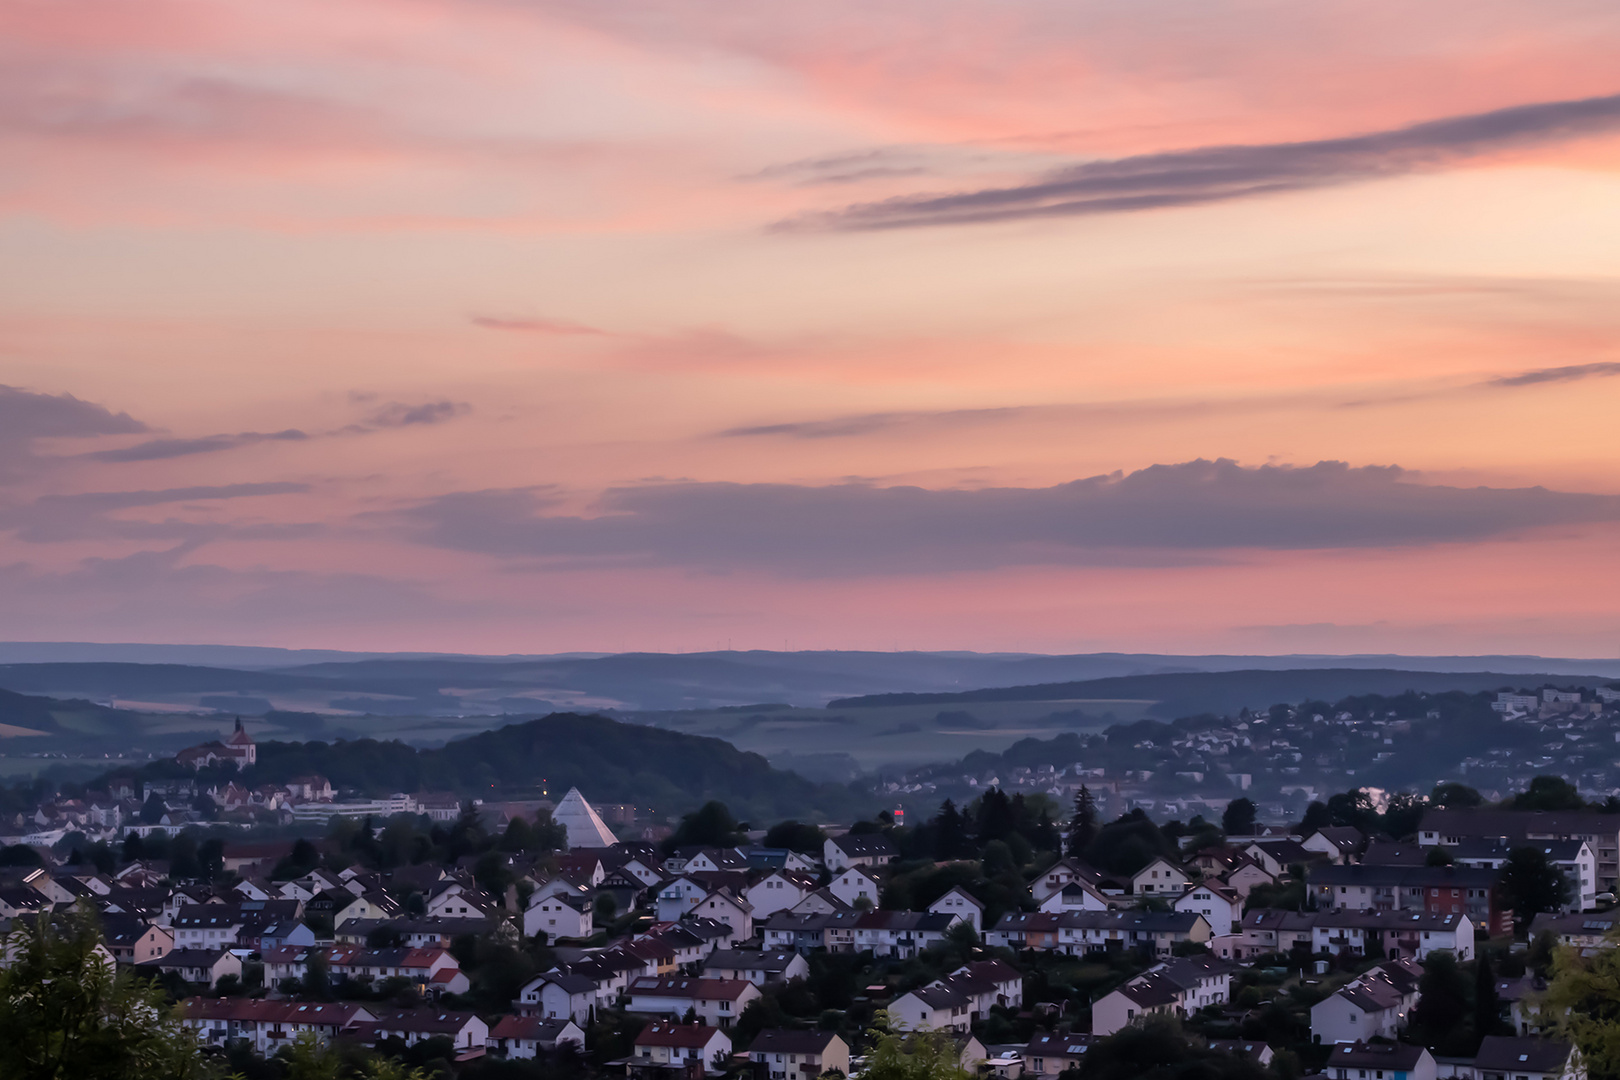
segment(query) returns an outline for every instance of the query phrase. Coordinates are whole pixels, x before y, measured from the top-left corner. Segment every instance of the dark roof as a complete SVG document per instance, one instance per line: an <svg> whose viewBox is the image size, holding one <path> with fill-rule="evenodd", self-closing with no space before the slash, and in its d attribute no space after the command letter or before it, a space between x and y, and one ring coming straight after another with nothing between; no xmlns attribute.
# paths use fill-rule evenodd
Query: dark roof
<svg viewBox="0 0 1620 1080"><path fill-rule="evenodd" d="M719 1031L705 1025L686 1025L663 1021L655 1021L642 1030L635 1040L635 1046L651 1045L686 1048L704 1048Z"/></svg>
<svg viewBox="0 0 1620 1080"><path fill-rule="evenodd" d="M1499 879L1499 871L1455 866L1346 865L1321 864L1310 869L1308 877L1311 887L1327 886L1462 887L1489 888Z"/></svg>
<svg viewBox="0 0 1620 1080"><path fill-rule="evenodd" d="M1424 1047L1390 1043L1354 1043L1338 1045L1334 1048L1327 1063L1328 1067L1391 1069L1399 1071L1412 1071L1426 1052Z"/></svg>
<svg viewBox="0 0 1620 1080"><path fill-rule="evenodd" d="M1487 1036L1482 1042L1474 1060L1475 1069L1508 1072L1561 1072L1570 1057L1572 1044L1558 1040L1526 1037Z"/></svg>
<svg viewBox="0 0 1620 1080"><path fill-rule="evenodd" d="M819 1054L824 1052L832 1040L838 1037L835 1032L814 1030L765 1029L760 1031L749 1048L750 1053L768 1052L775 1053L800 1053Z"/></svg>
<svg viewBox="0 0 1620 1080"><path fill-rule="evenodd" d="M798 956L797 952L777 950L768 951L735 949L714 950L704 962L702 970L757 970L780 973Z"/></svg>
<svg viewBox="0 0 1620 1080"><path fill-rule="evenodd" d="M891 858L897 855L897 851L887 837L881 834L861 834L840 836L832 839L833 844L847 856L852 858L867 857Z"/></svg>
<svg viewBox="0 0 1620 1080"><path fill-rule="evenodd" d="M1033 1056L1060 1056L1075 1057L1085 1053L1095 1040L1094 1035L1063 1033L1036 1035L1024 1049L1023 1054L1026 1058Z"/></svg>
<svg viewBox="0 0 1620 1080"><path fill-rule="evenodd" d="M1523 839L1532 834L1539 836L1620 834L1620 818L1607 814L1573 811L1557 812L1537 811L1432 809L1424 813L1419 830L1453 836L1498 837L1512 840Z"/></svg>

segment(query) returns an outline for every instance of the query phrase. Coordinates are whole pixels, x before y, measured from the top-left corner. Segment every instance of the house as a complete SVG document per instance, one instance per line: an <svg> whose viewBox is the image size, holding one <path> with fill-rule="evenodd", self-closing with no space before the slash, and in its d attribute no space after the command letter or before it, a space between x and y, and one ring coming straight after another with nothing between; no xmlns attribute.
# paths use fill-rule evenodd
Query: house
<svg viewBox="0 0 1620 1080"><path fill-rule="evenodd" d="M769 874L747 890L745 896L751 906L754 918L763 919L779 911L790 910L817 889L815 876L799 871L780 870Z"/></svg>
<svg viewBox="0 0 1620 1080"><path fill-rule="evenodd" d="M723 1031L703 1025L685 1025L671 1021L656 1021L647 1026L636 1038L632 1056L627 1063L630 1072L648 1072L656 1074L665 1070L680 1070L700 1064L706 1075L720 1075L732 1052L731 1042Z"/></svg>
<svg viewBox="0 0 1620 1080"><path fill-rule="evenodd" d="M1587 1071L1579 1050L1571 1043L1559 1040L1525 1037L1488 1036L1483 1039L1474 1059L1473 1070L1475 1080L1585 1080Z"/></svg>
<svg viewBox="0 0 1620 1080"><path fill-rule="evenodd" d="M1610 912L1600 914L1578 913L1559 915L1548 913L1538 913L1530 924L1529 939L1533 941L1544 931L1553 933L1561 944L1585 950L1615 947L1611 933L1616 925L1620 925L1620 915Z"/></svg>
<svg viewBox="0 0 1620 1080"><path fill-rule="evenodd" d="M1338 954L1347 950L1354 955L1366 955L1380 951L1390 958L1414 956L1421 960L1434 951L1451 951L1461 963L1473 959L1475 944L1474 926L1467 916L1377 911L1322 911L1315 913L1312 928L1312 951Z"/></svg>
<svg viewBox="0 0 1620 1080"><path fill-rule="evenodd" d="M1327 861L1329 857L1320 852L1305 848L1299 841L1289 838L1279 838L1252 841L1242 846L1242 852L1257 863L1269 874L1276 878L1291 874L1294 866L1308 866L1314 863Z"/></svg>
<svg viewBox="0 0 1620 1080"><path fill-rule="evenodd" d="M1070 1069L1080 1069L1083 1056L1096 1039L1091 1034L1057 1033L1035 1034L1021 1052L1024 1073L1043 1078L1054 1077Z"/></svg>
<svg viewBox="0 0 1620 1080"><path fill-rule="evenodd" d="M1071 911L1101 911L1112 910L1119 906L1119 902L1090 884L1082 881L1073 881L1047 896L1039 905L1039 910L1044 913L1061 913Z"/></svg>
<svg viewBox="0 0 1620 1080"><path fill-rule="evenodd" d="M748 981L760 986L808 976L810 969L805 957L796 951L773 951L726 949L714 951L703 963L700 977Z"/></svg>
<svg viewBox="0 0 1620 1080"><path fill-rule="evenodd" d="M458 1053L476 1049L480 1051L486 1049L489 1032L487 1024L474 1013L429 1009L374 1010L374 1019L356 1024L354 1031L358 1041L365 1045L374 1045L383 1039L399 1039L409 1046L434 1038L448 1038Z"/></svg>
<svg viewBox="0 0 1620 1080"><path fill-rule="evenodd" d="M454 917L462 918L494 915L502 911L502 905L482 890L451 878L440 882L430 891L426 906L426 916L443 918Z"/></svg>
<svg viewBox="0 0 1620 1080"><path fill-rule="evenodd" d="M1254 888L1263 885L1272 885L1276 883L1276 876L1267 871L1257 862L1245 857L1240 863L1221 876L1225 883L1246 900Z"/></svg>
<svg viewBox="0 0 1620 1080"><path fill-rule="evenodd" d="M1179 911L1159 912L1140 910L1108 911L1081 910L1048 917L1057 919L1052 948L1074 955L1118 949L1138 949L1155 956L1168 956L1176 945L1187 942L1206 943L1212 939L1211 927L1200 913ZM987 943L996 944L997 932L985 935ZM1009 920L1004 917L998 924L998 929Z"/></svg>
<svg viewBox="0 0 1620 1080"><path fill-rule="evenodd" d="M24 886L0 887L0 918L9 920L28 915L49 913L55 906L52 900L37 890Z"/></svg>
<svg viewBox="0 0 1620 1080"><path fill-rule="evenodd" d="M176 973L185 983L211 988L226 976L242 976L241 960L227 949L175 948L158 957L138 962L135 966L140 970L161 973Z"/></svg>
<svg viewBox="0 0 1620 1080"><path fill-rule="evenodd" d="M1564 907L1566 913L1593 909L1596 904L1597 861L1590 844L1581 839L1528 841L1511 847L1494 840L1478 839L1465 839L1449 849L1454 865L1485 870L1500 871L1507 863L1515 847L1529 847L1540 852L1549 864L1561 870L1571 886Z"/></svg>
<svg viewBox="0 0 1620 1080"><path fill-rule="evenodd" d="M845 912L854 910L827 888L819 888L805 896L789 910L794 915L813 914L830 914L836 912Z"/></svg>
<svg viewBox="0 0 1620 1080"><path fill-rule="evenodd" d="M118 964L132 964L160 958L174 948L173 937L169 930L141 917L129 915L102 915L101 920L102 940Z"/></svg>
<svg viewBox="0 0 1620 1080"><path fill-rule="evenodd" d="M655 906L655 919L659 922L677 922L693 910L711 892L706 885L692 878L677 876L661 883L658 888Z"/></svg>
<svg viewBox="0 0 1620 1080"><path fill-rule="evenodd" d="M855 948L859 951L870 951L876 956L909 958L926 949L941 943L950 927L959 917L955 915L905 911L868 911L859 915L855 923Z"/></svg>
<svg viewBox="0 0 1620 1080"><path fill-rule="evenodd" d="M824 842L823 864L835 875L852 866L885 866L899 854L887 837L877 833L831 837Z"/></svg>
<svg viewBox="0 0 1620 1080"><path fill-rule="evenodd" d="M762 996L759 988L752 982L728 979L676 977L641 977L631 981L627 987L628 1001L626 1008L628 1012L669 1014L678 1018L693 1010L701 1021L717 1028L729 1028L750 1002Z"/></svg>
<svg viewBox="0 0 1620 1080"><path fill-rule="evenodd" d="M802 952L823 948L833 951L853 951L855 927L861 913L849 911L822 914L798 914L790 912L778 912L762 925L763 947L768 950L781 950L792 949Z"/></svg>
<svg viewBox="0 0 1620 1080"><path fill-rule="evenodd" d="M1179 896L1186 891L1190 878L1185 870L1162 858L1156 858L1131 877L1132 893L1139 895L1158 896L1162 895Z"/></svg>
<svg viewBox="0 0 1620 1080"><path fill-rule="evenodd" d="M746 872L749 868L748 858L735 848L701 847L681 847L665 861L666 869L673 873Z"/></svg>
<svg viewBox="0 0 1620 1080"><path fill-rule="evenodd" d="M1426 1048L1396 1043L1354 1043L1335 1046L1322 1070L1322 1075L1329 1080L1437 1080L1437 1064Z"/></svg>
<svg viewBox="0 0 1620 1080"><path fill-rule="evenodd" d="M749 1059L757 1065L769 1080L812 1080L824 1073L835 1070L846 1076L850 1070L849 1047L836 1033L825 1031L807 1031L780 1029L766 1029L759 1032L747 1052Z"/></svg>
<svg viewBox="0 0 1620 1080"><path fill-rule="evenodd" d="M1352 1043L1380 1038L1392 1041L1405 1025L1407 1015L1416 1003L1421 967L1410 957L1380 964L1313 1006L1311 1010L1311 1028L1314 1041L1329 1044Z"/></svg>
<svg viewBox="0 0 1620 1080"><path fill-rule="evenodd" d="M560 1044L571 1043L582 1051L585 1039L583 1030L570 1019L549 1019L534 1015L526 1016L509 1015L501 1017L489 1031L485 1047L496 1056L517 1059L534 1059L538 1053L556 1050Z"/></svg>
<svg viewBox="0 0 1620 1080"><path fill-rule="evenodd" d="M927 907L930 913L949 915L968 923L976 934L981 930L983 904L959 886L953 887Z"/></svg>
<svg viewBox="0 0 1620 1080"><path fill-rule="evenodd" d="M745 940L753 937L754 933L752 910L747 900L735 894L728 888L721 887L703 896L684 919L694 916L723 923L731 928L733 940Z"/></svg>
<svg viewBox="0 0 1620 1080"><path fill-rule="evenodd" d="M1317 829L1303 840L1301 845L1305 850L1321 854L1336 864L1355 862L1368 843L1368 837L1352 826L1330 826Z"/></svg>
<svg viewBox="0 0 1620 1080"><path fill-rule="evenodd" d="M1210 926L1212 937L1226 937L1232 935L1234 926L1241 926L1243 898L1229 886L1213 881L1204 881L1189 888L1173 905L1176 911L1200 913Z"/></svg>
<svg viewBox="0 0 1620 1080"><path fill-rule="evenodd" d="M523 930L525 937L532 937L539 933L544 933L548 942L561 938L582 939L592 937L595 932L593 907L585 898L569 895L543 895L537 894L531 900L523 919Z"/></svg>
<svg viewBox="0 0 1620 1080"><path fill-rule="evenodd" d="M1213 1039L1208 1041L1210 1049L1240 1057L1251 1059L1261 1066L1268 1066L1275 1056L1272 1047L1267 1043L1236 1039Z"/></svg>
<svg viewBox="0 0 1620 1080"><path fill-rule="evenodd" d="M1613 891L1620 876L1620 822L1612 815L1586 811L1558 812L1475 809L1470 810L1432 809L1424 813L1419 826L1418 843L1425 847L1438 845L1454 847L1469 837L1495 840L1505 847L1521 846L1524 841L1547 840L1581 840L1586 842L1596 856L1597 885L1601 891Z"/></svg>
<svg viewBox="0 0 1620 1080"><path fill-rule="evenodd" d="M1308 875L1308 890L1318 908L1430 912L1434 914L1467 914L1476 925L1486 925L1498 934L1511 932L1512 913L1501 906L1496 889L1498 870L1463 866L1435 866L1363 865L1317 865Z"/></svg>
<svg viewBox="0 0 1620 1080"><path fill-rule="evenodd" d="M835 876L827 889L847 906L873 908L878 904L881 886L862 866L852 866Z"/></svg>
<svg viewBox="0 0 1620 1080"><path fill-rule="evenodd" d="M1230 965L1216 958L1203 956L1195 958L1179 958L1155 966L1094 1003L1092 1010L1092 1035L1110 1035L1149 1016L1160 1014L1185 1017L1205 1008L1226 1004L1230 997Z"/></svg>
<svg viewBox="0 0 1620 1080"><path fill-rule="evenodd" d="M1242 919L1242 945L1233 951L1233 959L1276 953L1288 953L1298 950L1311 951L1313 943L1313 930L1316 913L1295 912L1283 910L1259 908L1246 912Z"/></svg>
<svg viewBox="0 0 1620 1080"><path fill-rule="evenodd" d="M194 997L182 1002L183 1022L198 1033L199 1039L207 1046L222 1046L233 1041L245 1041L261 1055L270 1056L301 1034L311 1033L322 1045L374 1018L365 1007L351 1003L316 1003L250 998L210 998Z"/></svg>
<svg viewBox="0 0 1620 1080"><path fill-rule="evenodd" d="M921 1031L946 1029L963 1033L996 1006L1017 1009L1023 1005L1022 975L1001 961L980 961L963 967L946 978L900 996L890 1003L888 1010L892 1019L905 1029Z"/></svg>
<svg viewBox="0 0 1620 1080"><path fill-rule="evenodd" d="M1030 884L1032 897L1039 903L1058 893L1071 884L1082 884L1093 888L1104 878L1098 871L1078 860L1067 858L1054 863Z"/></svg>
<svg viewBox="0 0 1620 1080"><path fill-rule="evenodd" d="M602 1001L596 980L581 975L550 972L533 979L520 990L518 1006L526 1011L532 1009L535 1014L545 1019L568 1019L579 1025L588 1025L595 1007Z"/></svg>

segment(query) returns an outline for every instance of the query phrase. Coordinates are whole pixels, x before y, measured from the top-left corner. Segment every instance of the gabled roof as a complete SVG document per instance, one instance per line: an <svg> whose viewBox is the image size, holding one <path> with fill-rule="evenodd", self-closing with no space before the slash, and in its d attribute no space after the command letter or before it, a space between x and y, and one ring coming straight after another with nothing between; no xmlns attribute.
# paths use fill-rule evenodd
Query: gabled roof
<svg viewBox="0 0 1620 1080"><path fill-rule="evenodd" d="M1572 1044L1560 1040L1526 1037L1487 1036L1482 1042L1474 1060L1475 1069L1508 1073L1521 1072L1561 1072L1568 1061L1573 1050Z"/></svg>
<svg viewBox="0 0 1620 1080"><path fill-rule="evenodd" d="M756 989L752 983L745 980L681 977L649 977L633 979L627 988L629 994L654 997L688 998L693 1000L716 1001L720 1000L737 1001L750 989Z"/></svg>
<svg viewBox="0 0 1620 1080"><path fill-rule="evenodd" d="M663 1021L655 1021L642 1030L635 1040L635 1046L657 1046L681 1048L705 1048L717 1036L722 1034L719 1030L705 1025L686 1025Z"/></svg>
<svg viewBox="0 0 1620 1080"><path fill-rule="evenodd" d="M835 1032L818 1030L795 1030L779 1029L761 1029L748 1049L748 1053L799 1053L818 1054L823 1053L833 1040L838 1037Z"/></svg>
<svg viewBox="0 0 1620 1080"><path fill-rule="evenodd" d="M832 838L830 842L849 858L868 858L872 857L891 858L898 853L887 837L880 833L866 833L868 834L848 835Z"/></svg>
<svg viewBox="0 0 1620 1080"><path fill-rule="evenodd" d="M1426 1053L1424 1047L1392 1043L1358 1043L1334 1046L1327 1063L1327 1067L1366 1068L1405 1071L1409 1072L1415 1068Z"/></svg>
<svg viewBox="0 0 1620 1080"><path fill-rule="evenodd" d="M1089 1034L1059 1033L1053 1034L1037 1034L1023 1050L1024 1058L1047 1056L1074 1057L1084 1054L1095 1041L1095 1037Z"/></svg>

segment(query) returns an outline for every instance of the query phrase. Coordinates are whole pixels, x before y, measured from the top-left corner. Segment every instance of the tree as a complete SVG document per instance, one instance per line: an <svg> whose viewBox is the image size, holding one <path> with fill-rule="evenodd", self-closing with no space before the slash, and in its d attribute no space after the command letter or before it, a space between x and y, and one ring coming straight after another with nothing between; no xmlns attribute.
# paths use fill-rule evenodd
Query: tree
<svg viewBox="0 0 1620 1080"><path fill-rule="evenodd" d="M1436 785L1430 794L1429 801L1431 805L1448 808L1473 808L1483 804L1483 796L1473 788L1457 782L1443 782Z"/></svg>
<svg viewBox="0 0 1620 1080"><path fill-rule="evenodd" d="M1457 1031L1469 1017L1468 986L1454 954L1448 951L1430 952L1425 962L1419 985L1419 1000L1410 1013L1411 1025L1414 1035L1431 1048L1455 1039Z"/></svg>
<svg viewBox="0 0 1620 1080"><path fill-rule="evenodd" d="M1551 978L1541 1002L1540 1021L1580 1047L1590 1080L1620 1080L1620 949L1592 949L1590 956L1564 945L1555 950ZM1614 934L1610 934L1610 944L1614 944Z"/></svg>
<svg viewBox="0 0 1620 1080"><path fill-rule="evenodd" d="M1511 801L1511 808L1519 810L1564 811L1586 809L1586 804L1574 786L1558 776L1543 775L1534 778L1526 791L1519 794Z"/></svg>
<svg viewBox="0 0 1620 1080"><path fill-rule="evenodd" d="M935 857L937 861L950 861L961 857L969 852L971 846L968 833L968 822L948 797L941 805L939 813L933 822Z"/></svg>
<svg viewBox="0 0 1620 1080"><path fill-rule="evenodd" d="M712 799L696 811L683 816L674 833L665 843L665 848L670 851L686 846L702 846L725 847L739 843L739 829L737 821L724 803Z"/></svg>
<svg viewBox="0 0 1620 1080"><path fill-rule="evenodd" d="M1139 1026L1132 1025L1092 1045L1083 1058L1080 1073L1081 1080L1249 1080L1267 1080L1272 1075L1252 1057L1213 1050L1202 1042L1189 1039L1178 1021L1170 1017L1154 1016Z"/></svg>
<svg viewBox="0 0 1620 1080"><path fill-rule="evenodd" d="M1090 788L1081 783L1081 791L1074 793L1074 818L1069 819L1069 858L1084 858L1087 849L1097 837L1097 799Z"/></svg>
<svg viewBox="0 0 1620 1080"><path fill-rule="evenodd" d="M1488 951L1480 949L1475 964L1474 1011L1474 1029L1476 1036L1481 1038L1499 1033L1498 1029L1502 1027L1500 1015L1500 1001Z"/></svg>
<svg viewBox="0 0 1620 1080"><path fill-rule="evenodd" d="M1333 824L1328 806L1324 803L1319 801L1311 801L1307 807L1302 824L1302 832L1309 833Z"/></svg>
<svg viewBox="0 0 1620 1080"><path fill-rule="evenodd" d="M1222 830L1229 836L1243 836L1252 835L1255 827L1257 807L1253 801L1245 797L1240 797L1229 802L1222 816Z"/></svg>
<svg viewBox="0 0 1620 1080"><path fill-rule="evenodd" d="M1558 947L1554 953L1551 977L1539 1011L1539 1019L1561 1036L1574 1042L1581 1050L1590 1080L1620 1080L1620 947L1592 949L1589 956L1571 947ZM1608 944L1617 944L1611 931Z"/></svg>
<svg viewBox="0 0 1620 1080"><path fill-rule="evenodd" d="M971 1080L973 1074L962 1068L959 1053L949 1032L942 1030L903 1033L889 1030L886 1012L880 1012L875 1019L875 1028L868 1033L873 1041L863 1076L868 1080Z"/></svg>
<svg viewBox="0 0 1620 1080"><path fill-rule="evenodd" d="M792 820L780 822L767 831L763 843L765 847L791 850L796 852L818 856L823 852L826 839L825 833L815 825Z"/></svg>
<svg viewBox="0 0 1620 1080"><path fill-rule="evenodd" d="M142 824L151 825L159 824L167 812L167 808L162 798L155 793L148 796L144 803L140 812L140 820Z"/></svg>
<svg viewBox="0 0 1620 1080"><path fill-rule="evenodd" d="M128 971L119 973L98 949L99 935L93 915L77 909L59 920L37 919L6 936L4 946L17 952L14 964L0 972L0 1075L10 1080L122 1080L135 1075L152 1080L199 1080L209 1074L193 1033L169 1015L161 988L139 984Z"/></svg>
<svg viewBox="0 0 1620 1080"><path fill-rule="evenodd" d="M1503 899L1514 912L1517 921L1526 925L1537 913L1557 911L1563 906L1569 894L1569 883L1561 870L1549 862L1542 848L1527 845L1512 849L1502 868L1498 889Z"/></svg>

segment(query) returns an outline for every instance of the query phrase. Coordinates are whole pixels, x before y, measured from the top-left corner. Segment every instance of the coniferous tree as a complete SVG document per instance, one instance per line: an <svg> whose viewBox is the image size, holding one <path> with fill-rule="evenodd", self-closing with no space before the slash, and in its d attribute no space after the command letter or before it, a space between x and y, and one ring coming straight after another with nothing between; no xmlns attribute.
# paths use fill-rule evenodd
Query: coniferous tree
<svg viewBox="0 0 1620 1080"><path fill-rule="evenodd" d="M1096 801L1088 787L1082 784L1076 796L1073 817L1070 824L1066 854L1073 858L1082 858L1098 834L1099 828Z"/></svg>
<svg viewBox="0 0 1620 1080"><path fill-rule="evenodd" d="M1495 977L1487 951L1481 950L1478 955L1475 968L1474 1023L1476 1035L1482 1038L1496 1033L1500 1023L1500 1004L1495 982Z"/></svg>
<svg viewBox="0 0 1620 1080"><path fill-rule="evenodd" d="M935 856L937 860L946 861L958 858L965 854L968 844L968 831L966 819L957 809L953 801L947 798L942 804L935 822Z"/></svg>

